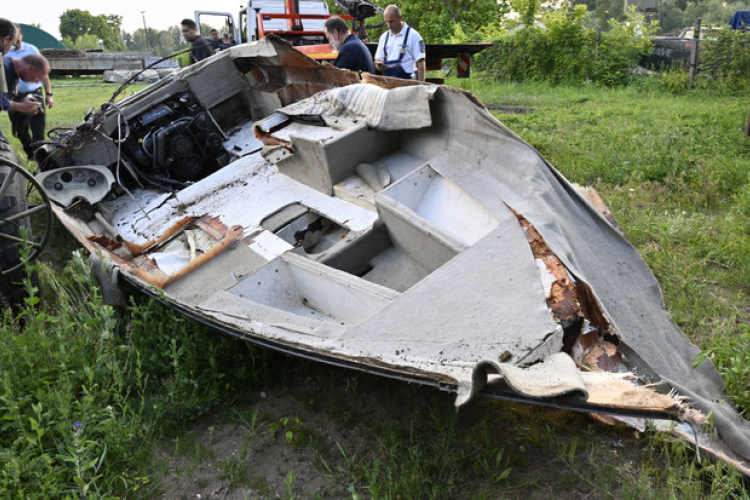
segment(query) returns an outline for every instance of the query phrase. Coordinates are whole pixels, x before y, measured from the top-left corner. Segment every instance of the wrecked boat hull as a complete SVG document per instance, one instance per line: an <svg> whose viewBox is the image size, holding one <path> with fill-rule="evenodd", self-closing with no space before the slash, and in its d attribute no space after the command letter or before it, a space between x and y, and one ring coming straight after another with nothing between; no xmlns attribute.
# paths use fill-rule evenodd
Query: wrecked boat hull
<svg viewBox="0 0 750 500"><path fill-rule="evenodd" d="M58 140L39 182L48 187L59 219L78 240L138 288L167 302L180 312L242 340L302 357L456 391L458 407L481 393L513 400L623 416L672 418L701 426L710 412L730 449L709 445L739 466L750 453L749 430L724 395L716 369L708 360L695 370L690 367L699 351L668 319L655 277L620 231L530 146L494 118L474 97L459 90L353 73L316 63L272 36L220 53L115 105L110 103L89 121Z"/></svg>

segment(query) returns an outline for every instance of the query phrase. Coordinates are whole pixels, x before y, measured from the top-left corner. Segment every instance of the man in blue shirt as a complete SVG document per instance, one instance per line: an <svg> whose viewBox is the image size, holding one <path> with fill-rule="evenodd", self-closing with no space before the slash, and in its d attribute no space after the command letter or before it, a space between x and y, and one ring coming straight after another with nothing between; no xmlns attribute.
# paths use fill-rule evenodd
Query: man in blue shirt
<svg viewBox="0 0 750 500"><path fill-rule="evenodd" d="M375 70L372 55L367 47L356 35L351 33L348 24L341 18L334 16L326 20L324 25L326 37L333 48L339 52L334 64L338 68L374 74Z"/></svg>
<svg viewBox="0 0 750 500"><path fill-rule="evenodd" d="M54 102L49 77L45 75L41 82L28 82L19 78L18 87L12 100L15 102L27 100L39 104L39 113L30 115L10 109L9 116L12 126L13 135L19 139L28 158L33 160L33 151L32 144L44 140L44 132L46 121L45 105L52 109ZM17 27L19 32L15 46L6 55L11 58L19 59L32 54L40 55L39 50L33 45L23 42L20 27Z"/></svg>

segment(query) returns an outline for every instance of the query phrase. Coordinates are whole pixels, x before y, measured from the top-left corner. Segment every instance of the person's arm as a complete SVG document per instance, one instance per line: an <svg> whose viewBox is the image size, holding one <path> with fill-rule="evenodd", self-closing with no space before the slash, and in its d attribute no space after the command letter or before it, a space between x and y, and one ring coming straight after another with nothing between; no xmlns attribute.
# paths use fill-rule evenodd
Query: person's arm
<svg viewBox="0 0 750 500"><path fill-rule="evenodd" d="M384 39L382 35L379 40L374 60L375 67L382 72L385 68L384 61Z"/></svg>
<svg viewBox="0 0 750 500"><path fill-rule="evenodd" d="M24 114L31 115L37 115L40 111L40 105L39 103L27 100L17 101L7 100L9 101L3 100L3 109L6 111L12 111Z"/></svg>
<svg viewBox="0 0 750 500"><path fill-rule="evenodd" d="M425 81L425 72L426 68L425 59L421 59L416 63L417 73L417 78L415 78L419 81Z"/></svg>
<svg viewBox="0 0 750 500"><path fill-rule="evenodd" d="M425 43L420 34L414 31L414 35L415 35L410 43L410 48L414 57L417 76L416 79L419 81L425 81L426 61L426 48Z"/></svg>
<svg viewBox="0 0 750 500"><path fill-rule="evenodd" d="M51 109L54 104L53 94L51 88L51 84L48 76L45 76L42 81L43 86L45 94L45 100L47 107Z"/></svg>

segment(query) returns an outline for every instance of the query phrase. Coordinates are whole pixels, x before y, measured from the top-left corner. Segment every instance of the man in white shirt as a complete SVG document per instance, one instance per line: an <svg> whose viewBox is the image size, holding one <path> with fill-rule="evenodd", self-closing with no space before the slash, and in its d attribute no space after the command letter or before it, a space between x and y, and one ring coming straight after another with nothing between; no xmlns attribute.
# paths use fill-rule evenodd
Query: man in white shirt
<svg viewBox="0 0 750 500"><path fill-rule="evenodd" d="M381 35L375 57L375 66L383 75L408 79L415 78L420 81L425 81L425 44L418 32L402 21L402 15L400 9L395 5L389 5L384 11L384 20L389 29Z"/></svg>
<svg viewBox="0 0 750 500"><path fill-rule="evenodd" d="M49 76L45 75L40 82L29 82L19 79L17 88L14 93L13 101L17 103L23 101L31 101L39 104L39 112L32 115L10 109L8 115L12 125L13 135L19 139L28 158L33 160L33 149L32 144L44 140L44 134L46 122L45 105L51 109L54 103ZM17 26L18 33L15 45L6 55L12 58L19 59L31 54L39 55L40 51L34 45L23 42L20 27Z"/></svg>

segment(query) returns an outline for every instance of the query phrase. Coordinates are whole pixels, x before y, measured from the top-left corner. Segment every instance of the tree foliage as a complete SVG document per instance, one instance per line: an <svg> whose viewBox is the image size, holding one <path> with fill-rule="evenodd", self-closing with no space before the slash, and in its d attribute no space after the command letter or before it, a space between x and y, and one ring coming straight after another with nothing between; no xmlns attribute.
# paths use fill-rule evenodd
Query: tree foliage
<svg viewBox="0 0 750 500"><path fill-rule="evenodd" d="M607 30L603 31L599 40L595 30L587 25L587 8L580 4L574 8L548 12L541 19L544 26L532 25L504 33L494 40L494 46L480 54L478 61L480 68L485 69L498 79L508 81L545 80L557 83L575 83L588 80L608 86L627 84L631 76L631 69L636 66L643 52L650 50L650 42L653 32L648 26L643 26L643 17L630 11L625 22L610 20Z"/></svg>
<svg viewBox="0 0 750 500"><path fill-rule="evenodd" d="M747 9L747 4L739 1L711 0L659 0L655 2L651 0L572 0L573 4L585 5L598 27L605 28L610 20L624 21L626 17L626 7L635 7L640 10L646 5L658 5L659 13L650 20L658 22L662 33L667 33L694 25L696 20L700 18L703 25L726 25L737 10Z"/></svg>
<svg viewBox="0 0 750 500"><path fill-rule="evenodd" d="M122 22L122 16L114 15L102 15L94 16L90 12L78 9L70 9L60 14L60 32L64 40L67 40L66 46L81 45L83 42L76 43L79 37L86 35L91 35L95 37L97 41L96 46L99 47L98 40L102 40L105 48L109 50L122 50L124 46L121 40L120 33Z"/></svg>
<svg viewBox="0 0 750 500"><path fill-rule="evenodd" d="M710 75L715 79L727 84L728 89L744 90L750 88L750 32L730 30L722 30L714 40L707 41L701 45L701 72Z"/></svg>
<svg viewBox="0 0 750 500"><path fill-rule="evenodd" d="M528 26L533 25L537 12L540 7L539 0L510 0L510 5L513 11L519 14L521 23Z"/></svg>
<svg viewBox="0 0 750 500"><path fill-rule="evenodd" d="M99 42L100 38L93 34L84 34L79 36L74 40L68 37L63 37L63 44L67 49L82 50L86 51L91 50L96 50L101 49Z"/></svg>
<svg viewBox="0 0 750 500"><path fill-rule="evenodd" d="M684 0L661 0L661 19L662 31L669 32L694 25L696 20L700 18L703 25L726 25L737 10L743 10L747 8L746 4L738 2L726 2L718 0L703 0L699 2L688 2Z"/></svg>
<svg viewBox="0 0 750 500"><path fill-rule="evenodd" d="M188 46L182 37L179 25L174 25L165 30L158 30L150 28L146 31L139 29L135 31L132 35L126 33L125 42L128 50L135 51L142 51L151 50L157 55L165 57Z"/></svg>
<svg viewBox="0 0 750 500"><path fill-rule="evenodd" d="M467 41L478 41L481 29L487 24L500 21L509 10L507 0L412 0L400 4L404 20L408 24L416 29L427 43L448 43L455 38L457 30L462 33ZM371 39L375 40L386 28L368 31ZM376 4L383 8L392 3L392 0L376 0Z"/></svg>

